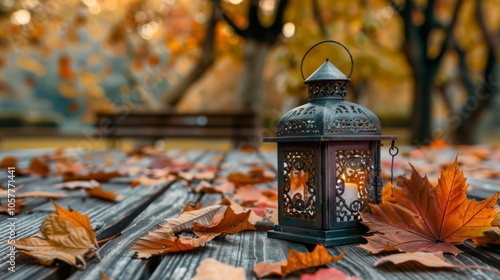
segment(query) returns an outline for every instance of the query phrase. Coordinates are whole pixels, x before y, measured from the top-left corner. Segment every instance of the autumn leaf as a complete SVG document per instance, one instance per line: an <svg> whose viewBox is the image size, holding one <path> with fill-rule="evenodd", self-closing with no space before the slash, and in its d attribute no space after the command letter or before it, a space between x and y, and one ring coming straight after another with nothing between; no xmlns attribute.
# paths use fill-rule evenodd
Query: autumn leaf
<svg viewBox="0 0 500 280"><path fill-rule="evenodd" d="M324 245L318 244L312 252L308 253L301 253L290 249L289 252L288 260L272 264L263 262L257 263L254 268L254 272L258 278L261 278L273 275L277 275L283 277L291 273L304 269L322 266L328 263L338 261L342 259L344 254L342 253L337 256L332 256Z"/></svg>
<svg viewBox="0 0 500 280"><path fill-rule="evenodd" d="M90 189L85 190L88 195L94 197L109 201L119 201L123 199L123 195L117 195L113 190L107 191L106 191L101 187L103 186L98 186L98 187Z"/></svg>
<svg viewBox="0 0 500 280"><path fill-rule="evenodd" d="M89 220L88 215L84 215L74 210L67 210L62 207L53 201L52 202L53 204L56 209L56 213L62 218L68 221L74 225L78 227L83 227L91 238L95 241L95 244L97 244L96 237Z"/></svg>
<svg viewBox="0 0 500 280"><path fill-rule="evenodd" d="M494 216L494 206L498 198L498 193L491 197L479 203L474 200L467 200L466 194L467 188L463 174L458 168L457 160L444 171L443 171L437 185L433 187L426 177L421 177L414 168L410 178L400 177L397 185L393 190L393 197L387 197L392 193L384 189L383 204L370 206L371 213L361 213L363 224L367 225L371 232L380 232L372 236L365 237L369 243L359 246L373 253L378 253L388 248L397 248L402 251L409 252L425 251L432 252L442 251L446 253L452 253L456 255L462 252L452 244L461 244L468 239L481 236L485 230L489 229Z"/></svg>
<svg viewBox="0 0 500 280"><path fill-rule="evenodd" d="M233 182L237 187L242 185L255 184L260 184L275 181L275 174L271 174L270 172L266 172L263 168L254 168L249 170L247 174L241 172L237 172L231 173L227 176L228 181Z"/></svg>
<svg viewBox="0 0 500 280"><path fill-rule="evenodd" d="M20 193L17 195L17 198L26 198L30 197L45 198L50 198L54 199L59 198L65 198L69 197L69 195L65 193L56 193L44 191L32 191L28 192Z"/></svg>
<svg viewBox="0 0 500 280"><path fill-rule="evenodd" d="M197 236L201 236L207 233L217 233L221 235L228 235L234 234L241 231L250 230L255 230L255 225L250 222L251 211L247 211L242 213L236 214L231 207L227 207L223 215L214 218L211 224L206 225L196 222L193 225L193 231Z"/></svg>
<svg viewBox="0 0 500 280"><path fill-rule="evenodd" d="M53 203L56 208L56 212L49 214L43 221L40 227L40 232L34 236L18 240L12 245L22 252L37 259L42 265L51 265L56 259L62 261L79 268L85 268L85 264L84 256L91 256L95 254L98 248L94 233L92 229L88 230L87 225L91 226L87 216L82 215L75 211L68 211L62 208L54 202Z"/></svg>
<svg viewBox="0 0 500 280"><path fill-rule="evenodd" d="M219 204L228 206L233 210L235 214L238 214L246 212L250 210L250 215L248 219L251 224L255 225L259 222L263 220L264 216L257 215L253 209L243 207L243 206L235 202L228 198L224 198Z"/></svg>
<svg viewBox="0 0 500 280"><path fill-rule="evenodd" d="M216 174L216 172L210 171L204 171L200 172L196 171L190 171L188 172L178 172L178 177L187 181L192 181L196 179L199 180L211 180L215 178Z"/></svg>
<svg viewBox="0 0 500 280"><path fill-rule="evenodd" d="M216 280L221 279L242 280L246 279L244 269L241 267L236 267L226 264L220 262L212 258L207 258L202 261L196 270L196 275L190 280Z"/></svg>
<svg viewBox="0 0 500 280"><path fill-rule="evenodd" d="M48 165L48 164L38 157L36 157L32 159L28 167L27 171L31 174L39 175L43 177L48 176L50 173L50 169Z"/></svg>
<svg viewBox="0 0 500 280"><path fill-rule="evenodd" d="M484 236L477 237L472 239L475 245L478 246L488 244L500 244L500 209L498 209L497 208L495 217L491 224L492 227L483 232Z"/></svg>
<svg viewBox="0 0 500 280"><path fill-rule="evenodd" d="M375 262L373 266L378 266L382 264L390 262L396 265L403 263L412 261L413 262L417 262L422 265L428 267L439 268L452 267L456 266L450 263L443 257L443 252L435 252L429 253L423 252L403 253L393 254L383 257Z"/></svg>
<svg viewBox="0 0 500 280"><path fill-rule="evenodd" d="M121 175L118 171L104 172L106 171L100 171L96 172L92 172L87 174L81 174L67 173L63 174L63 182L82 180L82 181L87 180L95 180L99 182L107 182L113 178L118 177L122 176Z"/></svg>
<svg viewBox="0 0 500 280"><path fill-rule="evenodd" d="M53 185L56 187L66 189L70 189L70 190L82 188L85 189L92 189L99 186L100 185L99 182L98 182L94 180L89 180L85 181L79 180L81 181L69 181Z"/></svg>
<svg viewBox="0 0 500 280"><path fill-rule="evenodd" d="M201 180L194 190L197 193L218 193L224 196L229 193L234 191L235 187L233 183L229 182L224 183L219 185L214 185L204 180Z"/></svg>
<svg viewBox="0 0 500 280"><path fill-rule="evenodd" d="M181 213L197 210L201 209L203 206L203 204L199 202L199 203L194 204L194 201L189 201L184 207L182 212Z"/></svg>
<svg viewBox="0 0 500 280"><path fill-rule="evenodd" d="M166 177L155 178L151 178L146 176L141 176L133 180L130 186L131 188L135 188L135 187L140 185L147 186L155 186L159 184L164 184L169 183L176 179L175 176L170 175Z"/></svg>
<svg viewBox="0 0 500 280"><path fill-rule="evenodd" d="M352 277L348 276L342 271L338 269L333 267L328 267L330 268L323 268L319 269L316 273L312 274L303 274L300 279L301 280L334 280L332 279L339 280L361 280L361 278L357 277Z"/></svg>
<svg viewBox="0 0 500 280"><path fill-rule="evenodd" d="M215 214L219 211L222 206L220 205L216 205L196 210L182 213L178 218L170 219L166 219L167 224L163 225L158 225L160 230L170 234L178 233L184 231L191 231L195 222L202 224L210 224Z"/></svg>
<svg viewBox="0 0 500 280"><path fill-rule="evenodd" d="M1 162L0 163L0 168L6 168L4 169L11 167L15 167L17 170L17 158L13 156L8 156L4 158L3 158Z"/></svg>
<svg viewBox="0 0 500 280"><path fill-rule="evenodd" d="M164 253L186 251L191 250L200 246L211 240L217 236L217 234L205 235L201 237L197 238L183 236L179 237L167 232L158 229L158 230L148 232L146 236L140 238L130 249L136 252L133 257L136 258L148 258L152 256L164 254Z"/></svg>

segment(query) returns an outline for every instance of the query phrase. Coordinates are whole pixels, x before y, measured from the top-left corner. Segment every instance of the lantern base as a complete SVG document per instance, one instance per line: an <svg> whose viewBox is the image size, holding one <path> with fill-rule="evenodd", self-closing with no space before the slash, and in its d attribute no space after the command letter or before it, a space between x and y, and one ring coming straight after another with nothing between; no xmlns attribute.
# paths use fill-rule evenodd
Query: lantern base
<svg viewBox="0 0 500 280"><path fill-rule="evenodd" d="M301 228L289 226L275 225L274 230L268 231L267 236L271 238L276 238L295 242L312 244L316 244L320 243L326 246L331 246L355 243L361 243L367 241L362 236L366 234L369 228L361 224L360 227L344 229L324 230Z"/></svg>

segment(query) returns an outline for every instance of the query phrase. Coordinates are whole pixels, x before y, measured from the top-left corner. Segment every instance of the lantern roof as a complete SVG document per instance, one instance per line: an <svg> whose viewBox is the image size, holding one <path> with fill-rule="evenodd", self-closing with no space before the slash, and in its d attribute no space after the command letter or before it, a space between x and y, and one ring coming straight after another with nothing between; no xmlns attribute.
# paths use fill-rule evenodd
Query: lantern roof
<svg viewBox="0 0 500 280"><path fill-rule="evenodd" d="M333 81L338 80L345 81L349 81L350 79L336 67L331 63L330 63L328 58L326 58L326 61L313 73L306 79L305 79L304 83L306 84L319 81Z"/></svg>
<svg viewBox="0 0 500 280"><path fill-rule="evenodd" d="M277 137L269 140L279 142L296 139L298 141L307 137L321 141L340 141L339 136L353 136L357 135L378 138L381 136L381 124L377 116L367 108L361 105L347 101L347 91L346 87L350 80L350 76L353 70L352 66L348 77L344 74L327 59L322 65L304 81L308 88L309 102L301 106L295 108L286 113L281 119L278 124ZM301 73L303 77L302 66L305 56L304 57L301 64ZM353 65L352 55L349 53L352 65ZM341 45L347 50L345 46Z"/></svg>

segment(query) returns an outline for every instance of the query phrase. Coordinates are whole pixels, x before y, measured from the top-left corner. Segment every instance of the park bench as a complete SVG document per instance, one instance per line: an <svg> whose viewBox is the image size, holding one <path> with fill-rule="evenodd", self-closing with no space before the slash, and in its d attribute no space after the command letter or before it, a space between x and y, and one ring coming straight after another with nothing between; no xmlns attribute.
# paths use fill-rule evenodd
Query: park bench
<svg viewBox="0 0 500 280"><path fill-rule="evenodd" d="M206 112L202 113L167 111L132 111L123 113L108 113L101 112L97 113L96 128L99 129L103 137L111 140L111 145L115 146L117 139L123 138L146 139L154 141L164 138L193 138L216 139L230 139L235 147L239 146L242 143L254 143L258 138L258 122L257 113L250 111Z"/></svg>

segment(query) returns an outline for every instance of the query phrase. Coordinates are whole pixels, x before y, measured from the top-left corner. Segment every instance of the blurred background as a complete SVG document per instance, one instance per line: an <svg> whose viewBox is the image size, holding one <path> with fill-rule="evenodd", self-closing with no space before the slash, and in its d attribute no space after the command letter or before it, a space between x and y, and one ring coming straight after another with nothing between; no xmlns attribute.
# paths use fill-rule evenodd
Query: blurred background
<svg viewBox="0 0 500 280"><path fill-rule="evenodd" d="M114 112L124 109L133 110L196 112L218 112L233 108L251 109L258 114L262 129L261 137L274 136L278 120L285 112L307 101L307 89L300 74L300 62L305 52L319 40L333 39L344 43L352 53L355 63L347 98L368 107L382 120L383 134L398 134L400 143L422 145L438 139L457 144L496 144L500 138L500 67L500 0L427 0L403 1L371 0L311 1L291 0L0 0L0 145L2 149L67 145L74 145L93 134L96 147L106 146L105 141L96 138L92 130L96 121L96 112ZM323 44L308 55L303 68L306 78L328 58L345 74L349 74L350 60L344 50L334 45ZM30 128L48 128L43 135L35 131L29 134Z"/></svg>

